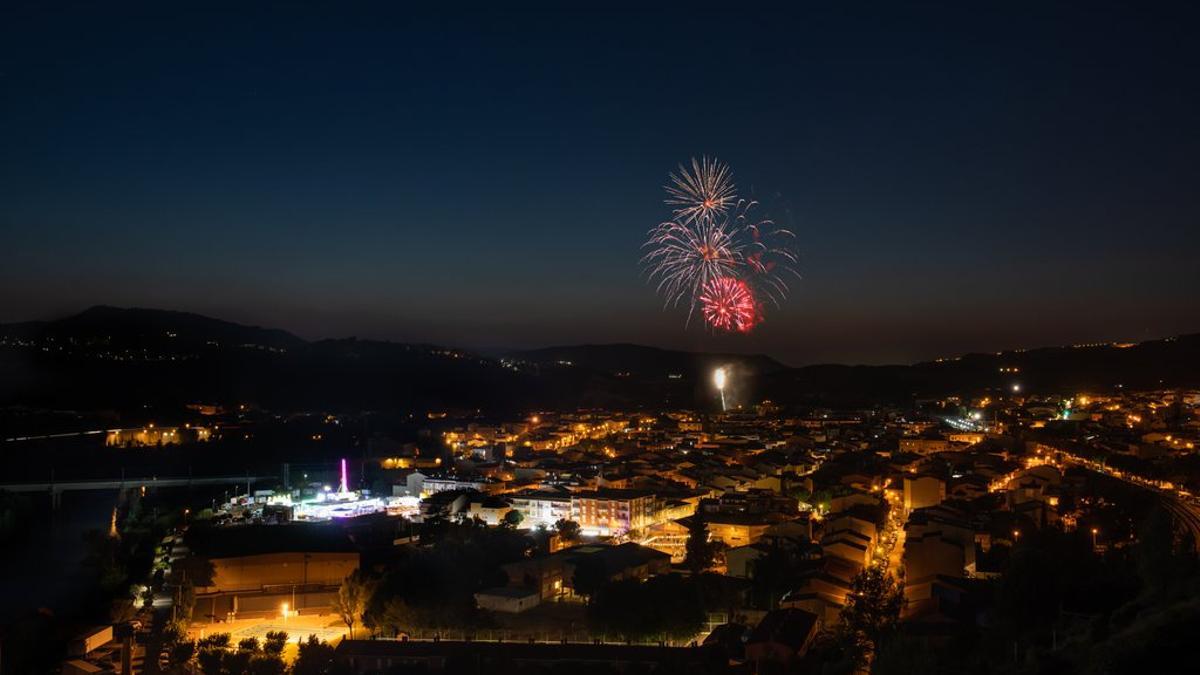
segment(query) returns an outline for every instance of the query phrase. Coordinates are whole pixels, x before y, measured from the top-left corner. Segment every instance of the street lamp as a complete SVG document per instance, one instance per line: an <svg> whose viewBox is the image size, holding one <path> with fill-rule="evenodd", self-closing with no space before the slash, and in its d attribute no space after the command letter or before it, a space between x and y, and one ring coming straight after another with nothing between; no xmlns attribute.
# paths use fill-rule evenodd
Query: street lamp
<svg viewBox="0 0 1200 675"><path fill-rule="evenodd" d="M286 625L286 620L288 616L289 612L289 603L285 602L281 604L281 614L284 622Z"/></svg>
<svg viewBox="0 0 1200 675"><path fill-rule="evenodd" d="M1013 530L1014 543L1019 542L1020 532L1019 530Z"/></svg>
<svg viewBox="0 0 1200 675"><path fill-rule="evenodd" d="M1091 529L1093 549L1094 550L1096 549L1097 543L1098 528L1093 527Z"/></svg>

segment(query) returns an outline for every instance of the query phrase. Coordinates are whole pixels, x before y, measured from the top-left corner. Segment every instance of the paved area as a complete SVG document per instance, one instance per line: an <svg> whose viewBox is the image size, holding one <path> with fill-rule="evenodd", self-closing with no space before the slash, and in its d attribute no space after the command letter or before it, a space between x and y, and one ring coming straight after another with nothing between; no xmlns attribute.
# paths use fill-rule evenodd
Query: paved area
<svg viewBox="0 0 1200 675"><path fill-rule="evenodd" d="M289 617L285 620L281 617L238 619L230 622L212 623L195 623L189 629L189 637L196 639L215 633L229 633L234 644L243 639L253 637L263 642L268 632L282 631L288 634L290 642L294 643L311 635L316 635L321 641L336 642L343 638L347 631L345 624L333 614L303 615Z"/></svg>

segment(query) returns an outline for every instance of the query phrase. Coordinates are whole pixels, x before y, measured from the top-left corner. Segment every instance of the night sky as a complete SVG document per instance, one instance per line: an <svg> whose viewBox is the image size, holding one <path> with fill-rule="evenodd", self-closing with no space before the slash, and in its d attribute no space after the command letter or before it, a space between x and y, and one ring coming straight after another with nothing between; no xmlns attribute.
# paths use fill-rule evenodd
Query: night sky
<svg viewBox="0 0 1200 675"><path fill-rule="evenodd" d="M1003 3L990 10L958 3L881 14L882 3L827 3L838 11L750 12L411 14L398 3L305 5L151 3L15 4L0 4L0 322L57 317L97 304L177 309L290 330L304 337L366 337L482 348L621 341L694 349L764 352L796 365L817 362L906 362L955 353L1114 339L1144 339L1200 330L1200 232L1200 20L1184 3L1127 3L1132 8ZM675 311L665 311L637 265L647 229L667 216L660 189L677 163L706 153L730 162L742 191L764 197L774 217L797 232L803 278L786 304L751 335L716 338Z"/></svg>

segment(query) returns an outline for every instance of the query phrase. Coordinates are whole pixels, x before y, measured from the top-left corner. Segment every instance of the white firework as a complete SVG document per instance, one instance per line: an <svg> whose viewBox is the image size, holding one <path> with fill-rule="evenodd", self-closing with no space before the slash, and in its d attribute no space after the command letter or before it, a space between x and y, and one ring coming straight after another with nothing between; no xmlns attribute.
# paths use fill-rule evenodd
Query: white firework
<svg viewBox="0 0 1200 675"><path fill-rule="evenodd" d="M669 196L664 202L673 207L674 219L681 223L688 224L696 221L715 220L726 213L736 200L736 188L732 181L732 173L727 165L714 158L705 157L699 160L692 158L690 170L682 164L678 166L678 173L669 174L670 183L664 187Z"/></svg>

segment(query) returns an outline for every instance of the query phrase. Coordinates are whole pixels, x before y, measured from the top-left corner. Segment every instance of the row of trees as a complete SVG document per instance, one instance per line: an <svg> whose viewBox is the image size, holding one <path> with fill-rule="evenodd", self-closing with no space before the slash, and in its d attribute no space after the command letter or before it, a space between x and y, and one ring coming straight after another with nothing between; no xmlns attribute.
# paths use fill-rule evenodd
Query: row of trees
<svg viewBox="0 0 1200 675"><path fill-rule="evenodd" d="M229 633L216 633L194 641L185 639L179 631L166 635L170 673L194 673L198 671L201 675L332 675L341 675L349 670L341 668L334 660L335 648L312 635L299 642L296 658L289 669L282 656L289 636L285 631L268 632L261 643L255 638L246 638L233 645Z"/></svg>
<svg viewBox="0 0 1200 675"><path fill-rule="evenodd" d="M174 672L185 672L197 669L204 675L282 675L287 669L282 656L288 637L286 632L269 632L262 644L255 638L247 638L240 641L234 647L229 633L216 633L197 640L188 640L179 628L173 627L163 636L170 666Z"/></svg>

